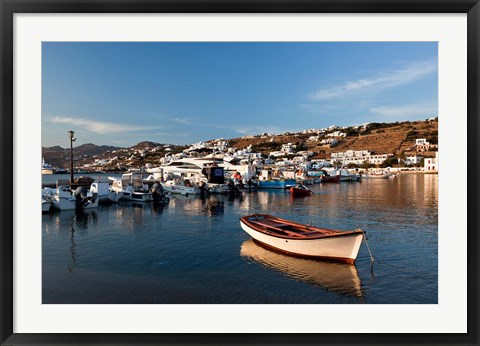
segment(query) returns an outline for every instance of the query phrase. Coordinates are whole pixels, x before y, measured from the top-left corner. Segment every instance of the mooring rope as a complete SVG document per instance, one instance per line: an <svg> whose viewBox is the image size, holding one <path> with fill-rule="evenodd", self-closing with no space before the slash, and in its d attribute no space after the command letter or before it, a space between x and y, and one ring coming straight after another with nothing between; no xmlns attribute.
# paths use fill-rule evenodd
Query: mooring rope
<svg viewBox="0 0 480 346"><path fill-rule="evenodd" d="M360 229L360 230L363 234L364 237L363 237L365 241L370 257L370 258L372 265L375 260L373 256L368 243L368 239L365 232L364 231Z"/></svg>

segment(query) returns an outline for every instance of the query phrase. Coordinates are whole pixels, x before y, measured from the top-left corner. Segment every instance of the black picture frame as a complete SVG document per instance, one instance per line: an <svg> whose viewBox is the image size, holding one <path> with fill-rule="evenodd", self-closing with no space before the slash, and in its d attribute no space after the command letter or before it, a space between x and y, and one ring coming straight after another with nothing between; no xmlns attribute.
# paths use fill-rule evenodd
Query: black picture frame
<svg viewBox="0 0 480 346"><path fill-rule="evenodd" d="M480 193L478 186L479 146L479 107L480 89L479 54L480 46L479 29L480 5L478 0L303 0L201 1L123 0L77 1L55 0L26 1L0 0L1 32L1 93L0 218L1 222L0 243L1 247L0 262L1 271L0 280L1 293L0 306L0 345L56 345L60 344L73 345L187 345L208 344L231 345L366 345L377 344L382 345L395 344L426 345L478 345L479 289L478 251L480 247L478 235L478 197ZM14 160L13 129L13 16L17 13L467 13L468 73L467 85L468 89L467 173L468 185L467 211L468 219L468 295L467 324L468 332L464 334L316 334L167 334L23 334L13 333L13 233L14 225L12 197L15 174L12 169Z"/></svg>

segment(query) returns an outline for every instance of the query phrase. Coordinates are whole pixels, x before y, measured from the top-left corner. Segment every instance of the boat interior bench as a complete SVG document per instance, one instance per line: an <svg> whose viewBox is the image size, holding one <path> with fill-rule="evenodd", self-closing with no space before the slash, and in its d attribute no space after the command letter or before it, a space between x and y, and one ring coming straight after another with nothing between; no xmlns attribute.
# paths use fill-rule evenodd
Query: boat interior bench
<svg viewBox="0 0 480 346"><path fill-rule="evenodd" d="M296 232L284 229L284 228L290 226L282 223L278 223L274 221L266 220L265 219L261 221L262 222L250 220L250 222L251 222L258 225L263 226L268 229L270 229L286 234L290 236L299 237L306 237L306 235L305 235L300 232Z"/></svg>

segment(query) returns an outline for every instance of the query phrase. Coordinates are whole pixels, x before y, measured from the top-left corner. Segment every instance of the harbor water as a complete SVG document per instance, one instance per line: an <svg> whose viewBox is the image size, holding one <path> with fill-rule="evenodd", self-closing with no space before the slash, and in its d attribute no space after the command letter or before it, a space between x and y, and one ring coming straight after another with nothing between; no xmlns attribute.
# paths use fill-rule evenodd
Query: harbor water
<svg viewBox="0 0 480 346"><path fill-rule="evenodd" d="M79 213L72 211L55 211L42 215L42 303L47 304L172 304L240 304L244 303L283 304L313 303L319 304L433 304L438 302L438 175L405 174L391 179L368 179L358 182L309 186L315 194L310 197L291 199L288 190L267 190L244 193L238 196L173 196L166 207L157 207L151 203L137 204L122 202ZM370 248L375 260L372 270L368 248L363 242L355 265L296 258L273 252L258 245L240 228L239 217L256 212L265 213L321 227L344 230L359 228L366 231ZM44 175L42 183L51 183L62 177Z"/></svg>

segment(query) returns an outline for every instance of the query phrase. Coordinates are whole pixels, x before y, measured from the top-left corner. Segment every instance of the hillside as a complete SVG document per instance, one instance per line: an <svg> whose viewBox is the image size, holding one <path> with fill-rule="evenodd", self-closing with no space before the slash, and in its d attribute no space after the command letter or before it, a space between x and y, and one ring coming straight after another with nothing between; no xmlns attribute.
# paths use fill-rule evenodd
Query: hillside
<svg viewBox="0 0 480 346"><path fill-rule="evenodd" d="M367 150L377 154L393 154L398 157L414 153L415 139L424 138L432 144L438 144L438 118L422 121L412 121L389 123L371 123L366 126L339 127L317 130L312 129L297 133L269 134L262 134L254 136L247 136L227 140L228 147L240 150L250 146L254 152L260 152L268 157L270 152L281 150L282 144L290 143L296 144L298 151L307 150L314 153L314 158L329 159L332 153L350 150ZM103 168L115 170L131 167L141 167L148 163L158 165L161 158L168 154L181 152L190 146L171 145L148 141L143 141L129 148L123 148L111 146L99 146L89 143L74 147L74 159L77 166L92 165L99 161L105 160L111 163ZM42 154L46 162L58 167L68 168L70 160L70 149L57 146L48 148L42 148ZM333 138L338 142L331 144L322 144L322 142ZM335 138L335 133L343 133Z"/></svg>
<svg viewBox="0 0 480 346"><path fill-rule="evenodd" d="M59 146L52 147L42 147L42 155L46 162L54 166L62 168L66 168L69 166L70 158L70 148L63 148ZM103 145L100 146L90 143L85 144L74 147L74 152L75 160L80 160L83 158L90 158L97 155L102 155L107 152L120 149L122 148L118 147Z"/></svg>
<svg viewBox="0 0 480 346"><path fill-rule="evenodd" d="M283 143L292 143L302 147L303 150L307 150L315 152L315 157L320 158L329 158L332 152L341 152L349 150L367 150L379 154L392 154L399 156L412 150L415 145L416 138L425 138L432 144L438 144L438 120L432 121L423 121L387 123L371 123L366 129L358 130L353 127L338 130L347 133L346 137L338 139L338 143L334 145L323 145L319 143L322 139L327 138L329 131L319 136L319 140L310 142L307 140L313 135L317 135L317 133L301 133L272 136L249 136L252 138L239 138L230 140L230 145L242 149L252 144L252 149L259 149L263 152L267 152L278 150Z"/></svg>

